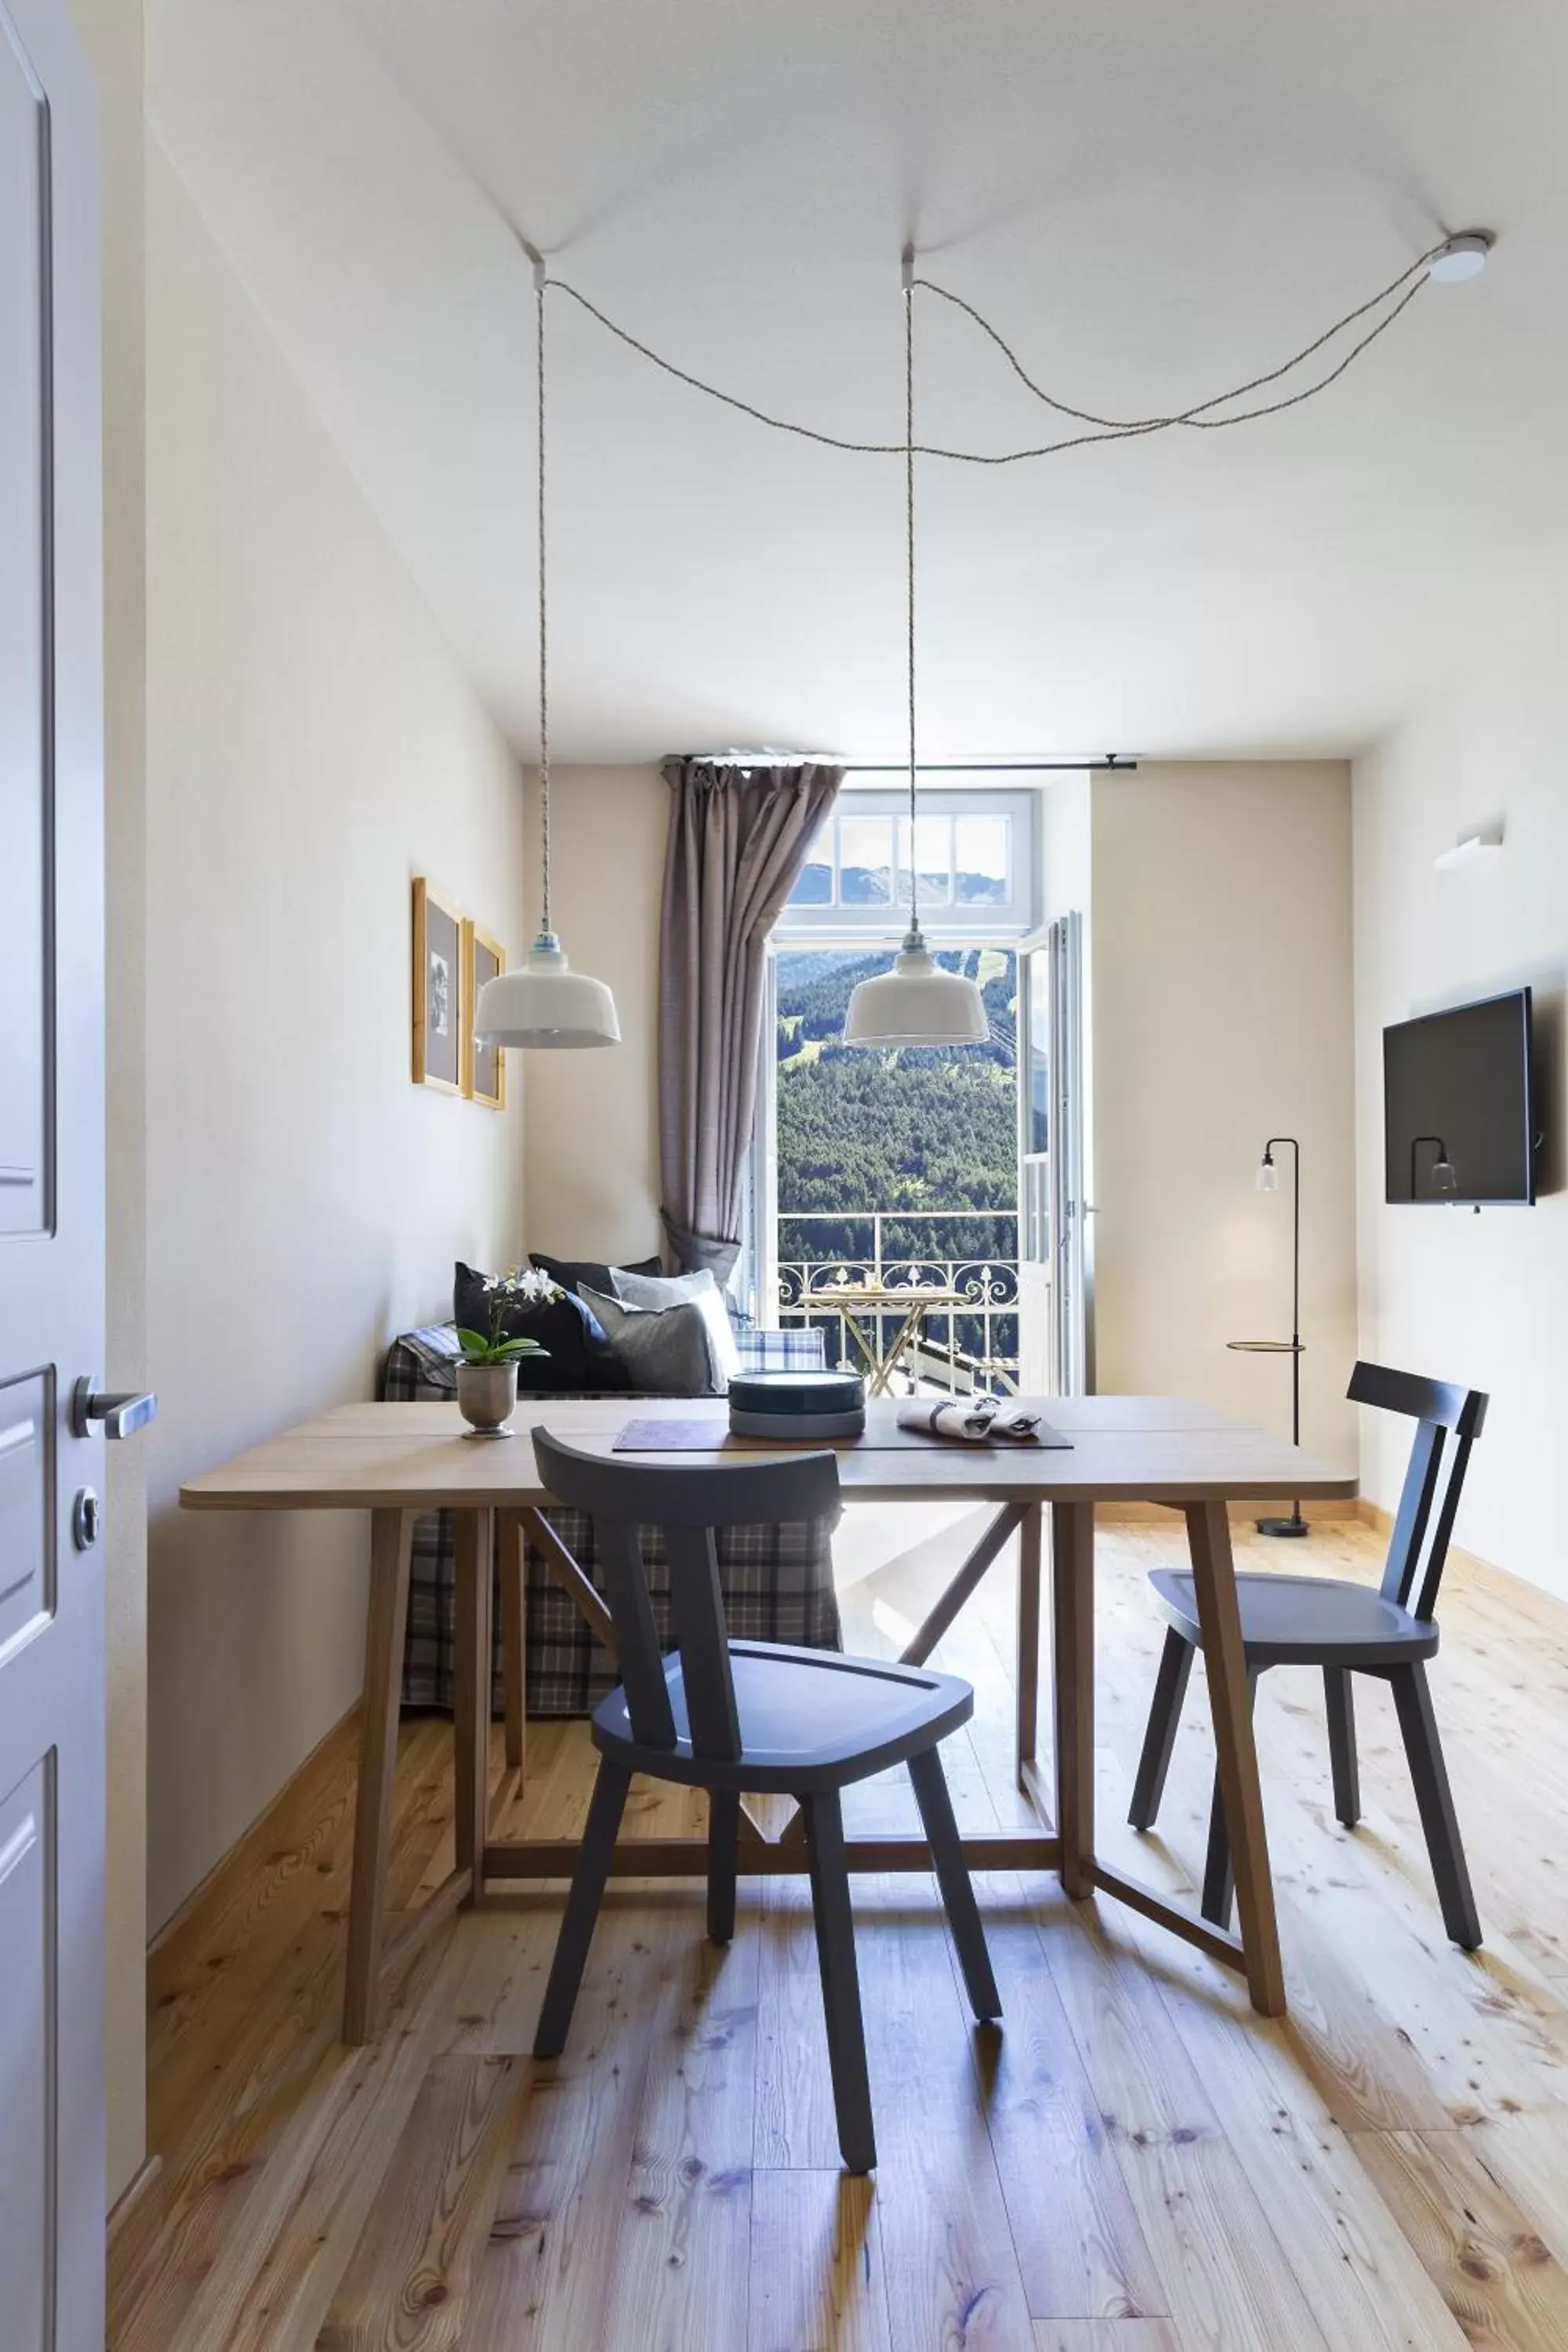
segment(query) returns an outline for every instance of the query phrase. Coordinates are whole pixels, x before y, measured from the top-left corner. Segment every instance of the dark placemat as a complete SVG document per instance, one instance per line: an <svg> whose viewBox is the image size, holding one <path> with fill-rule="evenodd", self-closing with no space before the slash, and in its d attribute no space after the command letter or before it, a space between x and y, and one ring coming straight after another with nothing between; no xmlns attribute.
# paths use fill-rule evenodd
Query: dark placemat
<svg viewBox="0 0 1568 2352"><path fill-rule="evenodd" d="M612 1452L620 1453L805 1451L942 1451L988 1453L1071 1450L1071 1441L1042 1422L1033 1437L966 1441L891 1427L847 1438L776 1440L732 1434L723 1416L676 1420L634 1419L624 1424L613 1442Z"/></svg>

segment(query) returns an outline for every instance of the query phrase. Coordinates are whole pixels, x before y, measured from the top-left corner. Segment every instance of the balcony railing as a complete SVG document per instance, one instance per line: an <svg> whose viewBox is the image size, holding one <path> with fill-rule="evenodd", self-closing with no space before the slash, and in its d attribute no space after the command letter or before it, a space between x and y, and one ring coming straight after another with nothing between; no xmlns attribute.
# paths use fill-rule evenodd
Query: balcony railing
<svg viewBox="0 0 1568 2352"><path fill-rule="evenodd" d="M854 1352L842 1329L843 1310L820 1297L825 1291L850 1287L886 1289L901 1295L883 1307L854 1309L853 1318L879 1358L905 1318L908 1296L923 1290L957 1295L963 1306L931 1309L921 1336L905 1352L900 1369L921 1385L956 1393L1016 1393L1019 1373L1017 1218L1016 1210L886 1211L781 1213L778 1219L778 1314L781 1323L822 1325L831 1362Z"/></svg>

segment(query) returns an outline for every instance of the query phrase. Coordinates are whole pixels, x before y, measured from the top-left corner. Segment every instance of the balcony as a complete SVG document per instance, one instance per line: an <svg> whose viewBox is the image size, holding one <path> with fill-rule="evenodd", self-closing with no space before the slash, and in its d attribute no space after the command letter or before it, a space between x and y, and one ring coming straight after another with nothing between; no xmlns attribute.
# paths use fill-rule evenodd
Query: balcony
<svg viewBox="0 0 1568 2352"><path fill-rule="evenodd" d="M889 1211L781 1213L777 1229L777 1314L780 1324L823 1327L828 1360L860 1369L860 1360L843 1328L846 1312L823 1300L823 1292L847 1287L885 1289L899 1296L879 1307L856 1310L852 1318L879 1359L905 1319L909 1297L923 1291L962 1297L963 1307L932 1307L919 1338L902 1356L896 1389L932 1394L1017 1393L1019 1374L1017 1215L1016 1210Z"/></svg>

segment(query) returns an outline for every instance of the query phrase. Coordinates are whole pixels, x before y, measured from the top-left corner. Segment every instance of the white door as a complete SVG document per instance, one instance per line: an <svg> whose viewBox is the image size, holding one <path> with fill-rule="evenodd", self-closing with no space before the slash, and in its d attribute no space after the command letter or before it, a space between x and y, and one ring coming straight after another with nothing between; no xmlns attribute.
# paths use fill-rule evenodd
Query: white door
<svg viewBox="0 0 1568 2352"><path fill-rule="evenodd" d="M103 2343L103 2031L102 1935L104 1649L101 1570L86 1493L103 1490L101 1434L71 1434L72 1384L101 1363L103 1329L101 582L98 195L92 95L63 0L0 0L0 2337L8 2352L100 2352Z"/></svg>
<svg viewBox="0 0 1568 2352"><path fill-rule="evenodd" d="M1048 1229L1051 1240L1051 1393L1072 1395L1086 1393L1093 1387L1091 1329L1092 1260L1088 1229L1087 1056L1081 915L1074 912L1051 922L1047 941L1050 1130Z"/></svg>
<svg viewBox="0 0 1568 2352"><path fill-rule="evenodd" d="M1052 1129L1048 948L1043 941L1020 951L1018 972L1019 1181L1018 1263L1018 1320L1019 1390L1027 1396L1053 1393L1055 1353L1052 1329L1054 1248L1051 1227L1050 1158Z"/></svg>

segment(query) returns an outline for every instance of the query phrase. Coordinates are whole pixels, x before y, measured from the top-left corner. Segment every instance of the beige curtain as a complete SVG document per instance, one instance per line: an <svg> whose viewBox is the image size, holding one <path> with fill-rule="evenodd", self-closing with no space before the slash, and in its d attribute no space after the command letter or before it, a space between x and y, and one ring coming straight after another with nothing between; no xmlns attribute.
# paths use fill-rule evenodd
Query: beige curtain
<svg viewBox="0 0 1568 2352"><path fill-rule="evenodd" d="M739 1254L745 1160L755 1113L765 941L797 878L815 835L834 803L844 772L836 766L745 767L697 760L671 760L663 770L672 795L664 888L660 953L660 1120L663 1218L671 1250L682 1270L709 1266L722 1283Z"/></svg>

